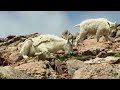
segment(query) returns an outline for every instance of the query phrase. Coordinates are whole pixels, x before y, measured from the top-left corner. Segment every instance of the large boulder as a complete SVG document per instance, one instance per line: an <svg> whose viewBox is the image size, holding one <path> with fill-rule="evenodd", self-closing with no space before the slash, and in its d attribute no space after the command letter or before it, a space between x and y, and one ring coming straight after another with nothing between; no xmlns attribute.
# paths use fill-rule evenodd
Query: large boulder
<svg viewBox="0 0 120 90"><path fill-rule="evenodd" d="M79 60L71 59L72 60L67 60L66 63L68 71L68 74L72 76L76 70L77 70L82 67L84 63L83 62Z"/></svg>
<svg viewBox="0 0 120 90"><path fill-rule="evenodd" d="M83 41L83 43L78 46L78 50L79 52L83 52L86 51L84 52L88 51L92 52L90 51L94 52L93 51L98 51L99 52L103 50L104 49L109 49L112 43L110 42L106 43L108 42L97 42L96 39L87 39ZM96 53L97 53L98 52L96 52Z"/></svg>
<svg viewBox="0 0 120 90"><path fill-rule="evenodd" d="M16 62L22 60L23 58L21 54L17 51L14 52L10 54L12 55L9 56L9 60L12 62Z"/></svg>
<svg viewBox="0 0 120 90"><path fill-rule="evenodd" d="M81 51L81 54L84 55L90 55L95 56L100 53L100 52L104 50L104 48L97 47L93 47L91 48L87 48Z"/></svg>
<svg viewBox="0 0 120 90"><path fill-rule="evenodd" d="M2 67L1 65L0 70L0 79L34 79L34 78L29 76L22 72L13 68L14 67L8 66L6 66Z"/></svg>
<svg viewBox="0 0 120 90"><path fill-rule="evenodd" d="M115 65L104 63L100 64L102 63L98 64L84 64L84 66L75 71L74 75L73 75L72 79L120 79L120 65L118 64L119 65Z"/></svg>
<svg viewBox="0 0 120 90"><path fill-rule="evenodd" d="M113 64L117 62L119 59L120 61L120 57L107 56L106 58L98 58L92 59L88 61L83 62L85 63L106 63Z"/></svg>
<svg viewBox="0 0 120 90"><path fill-rule="evenodd" d="M26 74L39 79L55 79L56 77L54 70L53 70L49 64L49 62L48 61L44 62L46 61L42 62L44 61L38 61L40 62L36 61L35 62L31 62L23 64L19 66L16 66L15 69L25 72Z"/></svg>

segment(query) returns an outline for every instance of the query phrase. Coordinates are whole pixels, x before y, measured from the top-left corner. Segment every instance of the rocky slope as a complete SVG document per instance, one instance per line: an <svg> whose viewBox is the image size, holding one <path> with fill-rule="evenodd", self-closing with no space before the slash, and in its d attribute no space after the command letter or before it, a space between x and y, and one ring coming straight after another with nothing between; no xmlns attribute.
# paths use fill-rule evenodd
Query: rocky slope
<svg viewBox="0 0 120 90"><path fill-rule="evenodd" d="M0 38L0 78L3 79L119 79L120 77L120 62L119 64L120 58L120 38L118 34L117 37L118 38L111 38L113 39L117 42L114 43L108 42L101 38L100 42L96 42L96 39L89 38L85 40L84 40L83 44L79 44L78 49L75 49L74 47L74 54L70 56L65 56L63 51L59 51L56 55L56 57L55 59L43 60L38 60L38 57L31 57L26 60L24 60L19 52L19 47L20 43L24 41L28 38L38 36L36 35L41 35L38 33L33 33L33 34L22 36L10 35L5 38ZM66 38L71 34L66 31L65 33L62 33L62 37L63 37ZM77 34L73 36L74 40L76 37ZM67 35L64 37L64 34Z"/></svg>

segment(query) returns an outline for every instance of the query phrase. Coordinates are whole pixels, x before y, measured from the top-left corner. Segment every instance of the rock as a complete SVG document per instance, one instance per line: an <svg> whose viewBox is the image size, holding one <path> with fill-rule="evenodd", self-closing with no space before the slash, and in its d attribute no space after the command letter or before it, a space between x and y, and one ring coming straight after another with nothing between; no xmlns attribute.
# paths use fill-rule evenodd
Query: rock
<svg viewBox="0 0 120 90"><path fill-rule="evenodd" d="M118 79L120 78L111 77L113 76L103 75L96 75L91 78L93 79Z"/></svg>
<svg viewBox="0 0 120 90"><path fill-rule="evenodd" d="M0 52L0 66L2 63L2 52Z"/></svg>
<svg viewBox="0 0 120 90"><path fill-rule="evenodd" d="M112 50L114 51L118 51L119 53L120 45L120 40L119 42L115 41L117 42L112 45Z"/></svg>
<svg viewBox="0 0 120 90"><path fill-rule="evenodd" d="M15 35L10 35L5 38L11 39L17 36Z"/></svg>
<svg viewBox="0 0 120 90"><path fill-rule="evenodd" d="M97 51L95 50L100 51L98 50L102 51L103 50L104 51L106 49L110 49L111 45L109 43L101 42L96 42L96 39L87 39L85 40L81 43L78 44L82 44L77 47L79 52L86 51L87 50L91 51L92 50L93 52L94 50ZM91 49L91 50L90 50L90 49Z"/></svg>
<svg viewBox="0 0 120 90"><path fill-rule="evenodd" d="M6 51L8 51L12 52L17 51L17 47L8 47Z"/></svg>
<svg viewBox="0 0 120 90"><path fill-rule="evenodd" d="M114 64L115 63L119 60L120 60L120 57L115 57L109 56L105 58L105 62L110 64Z"/></svg>
<svg viewBox="0 0 120 90"><path fill-rule="evenodd" d="M8 37L12 39L8 39L4 42L0 43L1 46L4 45L2 46L6 45L7 46L15 42L20 40L22 38L18 37Z"/></svg>
<svg viewBox="0 0 120 90"><path fill-rule="evenodd" d="M106 63L113 64L117 62L120 58L120 57L107 56L106 58L98 58L92 59L88 61L83 62L86 63L95 63L93 64L98 63Z"/></svg>
<svg viewBox="0 0 120 90"><path fill-rule="evenodd" d="M95 56L100 53L100 52L104 50L103 48L99 48L98 46L98 48L96 47L92 48L86 48L85 50L81 51L81 54L84 55L90 55Z"/></svg>
<svg viewBox="0 0 120 90"><path fill-rule="evenodd" d="M76 60L67 60L66 63L68 71L69 76L70 75L73 75L75 71L82 67L84 63L82 61Z"/></svg>
<svg viewBox="0 0 120 90"><path fill-rule="evenodd" d="M22 55L17 51L13 52L9 57L9 60L13 62L16 62L23 59Z"/></svg>
<svg viewBox="0 0 120 90"><path fill-rule="evenodd" d="M90 64L92 65L88 64L84 64L84 66L75 71L75 73L73 75L72 79L120 79L120 72L119 68L120 70L120 65L114 65L114 66L111 64L106 64L108 63L104 64Z"/></svg>
<svg viewBox="0 0 120 90"><path fill-rule="evenodd" d="M58 60L55 60L55 68L56 72L60 75L66 73L68 73L66 63L63 62Z"/></svg>
<svg viewBox="0 0 120 90"><path fill-rule="evenodd" d="M117 51L120 51L120 48L116 48Z"/></svg>
<svg viewBox="0 0 120 90"><path fill-rule="evenodd" d="M96 56L88 55L80 55L76 57L76 59L82 61L86 61L92 59L96 58L94 57Z"/></svg>
<svg viewBox="0 0 120 90"><path fill-rule="evenodd" d="M3 63L1 57L0 58L0 67Z"/></svg>
<svg viewBox="0 0 120 90"><path fill-rule="evenodd" d="M8 52L4 51L6 52L2 52L2 57L1 55L2 60L2 64L3 66L10 65L12 63L9 59L9 57L11 53L12 52Z"/></svg>
<svg viewBox="0 0 120 90"><path fill-rule="evenodd" d="M19 65L21 66L16 66L15 69L25 72L26 74L31 76L34 77L35 77L39 79L48 79L54 77L55 78L55 75L51 72L54 72L52 68L50 67L49 66L46 62L40 61L39 62L37 61L35 62L30 62L25 64ZM52 76L53 74L54 76Z"/></svg>
<svg viewBox="0 0 120 90"><path fill-rule="evenodd" d="M0 79L36 79L34 78L29 76L18 70L17 70L10 66L3 66L5 67L0 67Z"/></svg>
<svg viewBox="0 0 120 90"><path fill-rule="evenodd" d="M27 38L33 38L42 34L38 33L35 33L37 32L24 36Z"/></svg>
<svg viewBox="0 0 120 90"><path fill-rule="evenodd" d="M109 50L109 51L106 52L108 53L114 53L114 51L113 50Z"/></svg>
<svg viewBox="0 0 120 90"><path fill-rule="evenodd" d="M64 74L58 75L58 79L71 79L71 76L65 73Z"/></svg>
<svg viewBox="0 0 120 90"><path fill-rule="evenodd" d="M114 51L110 50L112 51L107 51L107 56L111 56L118 57L120 56L119 51L117 52L118 51Z"/></svg>
<svg viewBox="0 0 120 90"><path fill-rule="evenodd" d="M5 39L4 38L0 38L0 43L5 41Z"/></svg>
<svg viewBox="0 0 120 90"><path fill-rule="evenodd" d="M103 51L99 53L96 57L103 58L107 57L107 52L105 51Z"/></svg>
<svg viewBox="0 0 120 90"><path fill-rule="evenodd" d="M58 79L58 75L57 77L56 72L52 71L51 73L50 71L50 75L48 79Z"/></svg>
<svg viewBox="0 0 120 90"><path fill-rule="evenodd" d="M115 41L116 42L120 42L120 36L119 38L115 38L114 42Z"/></svg>
<svg viewBox="0 0 120 90"><path fill-rule="evenodd" d="M3 57L2 58L2 53L0 51L0 66L4 65L2 66L4 66L5 61Z"/></svg>
<svg viewBox="0 0 120 90"><path fill-rule="evenodd" d="M105 59L103 58L94 58L96 59L92 59L88 61L83 62L86 63L90 63L88 64L93 63L95 64L96 63L101 63L105 62Z"/></svg>

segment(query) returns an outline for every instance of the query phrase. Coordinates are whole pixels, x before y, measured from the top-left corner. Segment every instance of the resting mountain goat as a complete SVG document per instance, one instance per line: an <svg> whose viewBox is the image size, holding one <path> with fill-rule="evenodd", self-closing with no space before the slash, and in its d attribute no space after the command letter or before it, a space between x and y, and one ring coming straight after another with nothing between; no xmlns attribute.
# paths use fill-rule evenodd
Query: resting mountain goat
<svg viewBox="0 0 120 90"><path fill-rule="evenodd" d="M44 56L45 55L46 57L46 53L49 57L50 53L54 53L58 51L59 50L64 50L65 52L65 54L69 54L72 53L73 49L72 48L72 41L71 43L69 39L67 40L64 39L57 36L51 35L41 35L39 36L34 38L28 39L24 42L21 48L20 52L22 55L24 59L26 59L30 56L32 56L36 55L36 53L42 52Z"/></svg>
<svg viewBox="0 0 120 90"><path fill-rule="evenodd" d="M78 44L78 43L83 41L87 35L96 35L97 41L98 42L101 36L102 37L103 36L107 39L105 40L109 40L113 42L114 41L110 38L110 34L113 30L113 33L116 29L117 31L117 26L119 26L115 23L111 22L108 20L104 18L98 18L96 19L89 19L85 20L79 24L78 24L73 27L80 27L80 32L77 38L76 37L75 46L79 45Z"/></svg>

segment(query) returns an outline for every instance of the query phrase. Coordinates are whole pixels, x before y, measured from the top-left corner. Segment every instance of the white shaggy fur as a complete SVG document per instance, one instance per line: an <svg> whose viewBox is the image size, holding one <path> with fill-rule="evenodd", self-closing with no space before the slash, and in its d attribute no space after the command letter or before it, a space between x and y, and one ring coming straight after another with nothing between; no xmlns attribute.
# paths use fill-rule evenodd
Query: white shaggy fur
<svg viewBox="0 0 120 90"><path fill-rule="evenodd" d="M97 41L98 42L100 38L100 37L104 36L106 39L107 40L113 41L110 39L110 34L112 31L113 30L114 31L115 29L116 31L117 25L118 24L111 22L105 18L98 18L96 19L89 19L85 20L79 24L78 24L73 27L80 27L80 32L77 38L76 39L75 46L77 46L79 42L82 42L84 40L87 35L96 35Z"/></svg>
<svg viewBox="0 0 120 90"><path fill-rule="evenodd" d="M21 48L20 52L23 56L24 59L25 57L25 59L29 57L30 56L36 55L36 53L40 52L44 53L42 54L44 55L48 54L49 57L50 53L54 53L58 51L59 50L64 50L66 54L68 54L72 53L72 43L68 40L70 39L66 40L65 39L52 35L41 35L39 36L34 38L28 39L24 42Z"/></svg>
<svg viewBox="0 0 120 90"><path fill-rule="evenodd" d="M64 41L64 39L56 36L55 35L51 35L47 34L48 35L41 35L37 37L33 38L32 39L33 43L34 41L33 45L35 46L39 44L44 42L57 41Z"/></svg>

